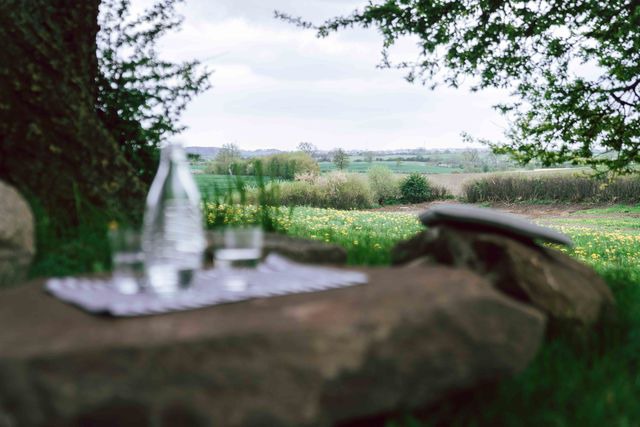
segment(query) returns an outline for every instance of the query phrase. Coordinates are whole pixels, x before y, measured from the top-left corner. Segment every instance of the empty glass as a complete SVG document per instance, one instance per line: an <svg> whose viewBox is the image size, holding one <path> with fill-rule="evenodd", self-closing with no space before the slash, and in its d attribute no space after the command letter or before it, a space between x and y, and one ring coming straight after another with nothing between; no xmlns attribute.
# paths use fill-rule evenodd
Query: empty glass
<svg viewBox="0 0 640 427"><path fill-rule="evenodd" d="M262 255L263 239L263 230L259 227L250 227L242 228L238 227L236 228L228 228L223 231L223 238L220 247L214 251L215 267L224 272L224 284L229 290L240 291L246 289L247 283L238 268L251 268L256 267Z"/></svg>
<svg viewBox="0 0 640 427"><path fill-rule="evenodd" d="M112 259L112 273L113 283L117 290L124 294L133 294L139 291L144 277L144 255L142 250L140 233L136 230L128 228L120 228L114 225L110 229L108 234L111 249Z"/></svg>

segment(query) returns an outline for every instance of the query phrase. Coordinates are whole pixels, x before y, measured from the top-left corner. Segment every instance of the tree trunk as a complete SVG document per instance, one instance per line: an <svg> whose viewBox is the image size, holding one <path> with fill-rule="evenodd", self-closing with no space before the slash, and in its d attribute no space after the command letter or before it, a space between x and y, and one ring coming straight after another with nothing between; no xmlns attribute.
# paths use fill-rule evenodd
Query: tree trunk
<svg viewBox="0 0 640 427"><path fill-rule="evenodd" d="M134 175L133 171L120 152L117 145L97 116L96 109L96 78L97 74L96 41L99 0L68 1L64 0L3 0L0 4L0 141L0 177L15 185L29 197L38 200L51 216L68 218L75 222L79 214L79 203L87 202L101 208L137 209L141 208L145 187Z"/></svg>

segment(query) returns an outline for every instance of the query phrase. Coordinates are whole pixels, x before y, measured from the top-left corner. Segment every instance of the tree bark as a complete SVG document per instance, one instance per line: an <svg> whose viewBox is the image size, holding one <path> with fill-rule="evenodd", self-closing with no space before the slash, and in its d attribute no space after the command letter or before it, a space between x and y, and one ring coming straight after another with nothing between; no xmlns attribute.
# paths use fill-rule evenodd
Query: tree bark
<svg viewBox="0 0 640 427"><path fill-rule="evenodd" d="M80 213L79 203L87 203L103 208L140 209L145 189L143 184L134 176L133 171L120 152L116 143L97 116L96 109L96 77L98 73L96 51L97 18L100 0L5 0L0 3L0 142L0 177L13 184L32 200L36 199L52 217L66 217L76 222Z"/></svg>

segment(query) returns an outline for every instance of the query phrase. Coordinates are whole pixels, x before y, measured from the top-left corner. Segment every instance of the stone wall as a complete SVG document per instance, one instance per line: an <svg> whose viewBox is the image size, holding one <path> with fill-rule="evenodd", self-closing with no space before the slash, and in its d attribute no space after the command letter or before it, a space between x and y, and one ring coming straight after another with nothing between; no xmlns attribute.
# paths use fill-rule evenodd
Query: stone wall
<svg viewBox="0 0 640 427"><path fill-rule="evenodd" d="M267 298L157 316L115 319L88 315L45 294L40 281L0 292L0 400L0 426L107 426L326 427L338 425L372 425L365 420L425 407L459 390L466 390L516 374L530 364L542 341L546 318L539 311L499 294L485 279L470 272L441 267L360 269L369 276L369 284L327 291Z"/></svg>

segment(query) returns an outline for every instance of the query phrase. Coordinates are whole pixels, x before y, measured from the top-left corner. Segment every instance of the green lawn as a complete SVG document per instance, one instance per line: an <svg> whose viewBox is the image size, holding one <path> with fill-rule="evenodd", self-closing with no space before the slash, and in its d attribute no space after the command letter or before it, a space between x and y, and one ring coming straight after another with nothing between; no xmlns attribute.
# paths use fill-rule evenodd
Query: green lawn
<svg viewBox="0 0 640 427"><path fill-rule="evenodd" d="M291 211L285 208L281 208L279 218L280 227L285 230L287 234L342 245L347 251L349 264L372 265L384 265L390 263L390 250L398 241L409 238L424 228L415 216L398 214L299 207ZM238 205L222 205L218 208L224 218L224 224L239 224L253 221L256 216L256 207L242 207ZM210 205L208 220L210 224L214 221L213 205Z"/></svg>
<svg viewBox="0 0 640 427"><path fill-rule="evenodd" d="M640 230L640 217L622 217L618 218L614 217L592 217L594 218L580 216L582 217L570 218L572 217L540 221L542 224L562 226L566 226L570 228L591 228L597 230L611 231L616 230L624 231L625 230Z"/></svg>
<svg viewBox="0 0 640 427"><path fill-rule="evenodd" d="M289 234L342 245L348 250L350 264L386 264L390 262L389 251L398 241L408 238L423 229L416 216L407 214L369 211L348 211L329 209L299 207L294 209L291 218L286 217L289 211L283 210L283 226ZM572 216L564 217L546 218L537 222L551 226L571 236L575 244L574 248L562 250L604 272L620 269L633 269L632 277L640 273L640 218L636 218L632 212L626 215L610 216L600 210L574 212L575 220ZM228 206L230 222L247 208ZM628 207L633 210L638 208Z"/></svg>
<svg viewBox="0 0 640 427"><path fill-rule="evenodd" d="M329 209L309 208L299 208L294 211L288 230L288 234L339 244L347 249L348 262L352 264L382 265L390 263L390 251L398 241L409 238L424 228L415 216L409 215L356 211L345 211Z"/></svg>
<svg viewBox="0 0 640 427"><path fill-rule="evenodd" d="M230 189L234 189L236 185L236 178L226 175L200 174L195 174L194 178L203 197L208 198L215 196L216 192L222 194L226 194ZM240 179L249 187L256 187L256 178L253 176L241 176ZM265 182L269 180L269 178L265 177Z"/></svg>
<svg viewBox="0 0 640 427"><path fill-rule="evenodd" d="M626 205L616 205L610 206L603 208L598 208L590 209L579 211L579 214L596 215L619 214L623 214L640 215L640 204L634 206Z"/></svg>

